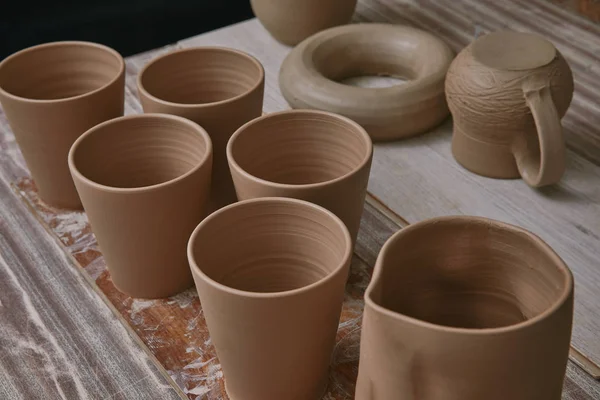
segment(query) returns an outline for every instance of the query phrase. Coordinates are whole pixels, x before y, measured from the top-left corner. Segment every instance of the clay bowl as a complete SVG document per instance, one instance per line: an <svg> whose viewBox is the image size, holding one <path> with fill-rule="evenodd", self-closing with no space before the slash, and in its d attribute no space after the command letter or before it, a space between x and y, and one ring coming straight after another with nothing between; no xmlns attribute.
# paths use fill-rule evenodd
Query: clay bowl
<svg viewBox="0 0 600 400"><path fill-rule="evenodd" d="M376 263L373 277L366 292L356 400L371 400L376 392L378 400L405 398L463 400L560 400L568 358L573 312L573 277L564 262L538 237L520 228L500 222L478 217L440 217L411 225L392 236L383 247Z"/></svg>
<svg viewBox="0 0 600 400"><path fill-rule="evenodd" d="M280 70L279 82L283 96L293 108L323 110L341 114L361 124L375 141L386 141L400 139L426 132L441 123L449 114L444 94L444 78L454 55L452 51L442 40L428 32L408 26L386 24L364 23L332 28L311 36L291 51L284 61ZM398 77L407 81L403 84L380 88L355 87L341 83L346 79L365 75Z"/></svg>
<svg viewBox="0 0 600 400"><path fill-rule="evenodd" d="M87 130L101 122L123 115L124 105L124 79L125 65L121 56L115 51L105 46L86 42L54 42L31 47L9 56L0 63L0 101L42 199L51 206L80 209L81 203L72 181L67 162L67 156L72 143Z"/></svg>
<svg viewBox="0 0 600 400"><path fill-rule="evenodd" d="M226 390L231 400L300 399L320 399L325 390L328 378L328 370L337 330L352 251L352 245L349 233L342 221L329 211L311 203L289 198L261 198L236 203L216 211L200 223L190 238L188 249L188 257L211 338L224 373Z"/></svg>
<svg viewBox="0 0 600 400"><path fill-rule="evenodd" d="M250 2L254 13L263 25L275 39L284 44L292 46L297 44L306 38L318 32L331 27L348 23L353 15L357 0L251 0Z"/></svg>
<svg viewBox="0 0 600 400"><path fill-rule="evenodd" d="M264 86L264 71L262 65L250 55L233 49L212 47L199 47L179 50L159 56L144 67L138 77L138 90L144 112L173 114L188 118L205 128L211 138L214 149L214 157L211 192L209 206L211 211L236 201L235 192L229 171L225 151L227 141L237 128L262 114Z"/></svg>
<svg viewBox="0 0 600 400"><path fill-rule="evenodd" d="M456 160L467 169L478 174L493 178L523 178L529 186L537 187L553 184L560 180L565 170L565 146L560 118L566 113L573 95L573 78L569 65L553 44L538 35L520 32L500 31L483 36L462 50L450 66L445 84L447 100L453 116L453 128L452 151Z"/></svg>
<svg viewBox="0 0 600 400"><path fill-rule="evenodd" d="M227 155L238 199L242 200L260 197L290 197L309 201L327 208L339 217L346 224L354 241L357 235L364 204L372 158L372 143L364 129L350 119L327 112L304 110L295 110L269 114L249 122L236 131L227 145Z"/></svg>
<svg viewBox="0 0 600 400"><path fill-rule="evenodd" d="M132 297L153 298L167 297L191 286L193 282L186 257L186 244L191 232L205 215L209 192L212 157L212 145L208 134L198 125L181 117L157 114L144 114L113 119L90 129L75 142L69 153L69 165L77 189L115 286Z"/></svg>

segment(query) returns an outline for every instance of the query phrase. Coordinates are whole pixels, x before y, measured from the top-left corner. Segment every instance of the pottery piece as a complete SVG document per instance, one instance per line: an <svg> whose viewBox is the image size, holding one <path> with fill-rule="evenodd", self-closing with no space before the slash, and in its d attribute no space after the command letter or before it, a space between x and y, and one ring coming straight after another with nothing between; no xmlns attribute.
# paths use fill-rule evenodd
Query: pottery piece
<svg viewBox="0 0 600 400"><path fill-rule="evenodd" d="M212 144L205 130L191 121L177 116L154 114L145 114L117 118L100 124L84 133L72 146L68 160L75 184L115 285L123 292L133 297L150 298L166 297L190 287L193 283L186 257L186 245L192 231L205 215L210 188L212 156Z"/></svg>
<svg viewBox="0 0 600 400"><path fill-rule="evenodd" d="M188 256L207 326L224 374L226 390L231 400L320 399L326 389L329 365L338 326L352 251L350 235L342 221L329 211L312 203L288 198L260 198L236 203L216 211L201 222L191 236L188 247Z"/></svg>
<svg viewBox="0 0 600 400"><path fill-rule="evenodd" d="M391 237L383 247L376 263L374 274L365 294L365 309L362 328L361 350L356 400L427 400L431 399L460 400L560 400L568 358L573 314L573 278L567 266L551 248L536 236L518 227L485 218L460 216L436 218L408 226Z"/></svg>
<svg viewBox="0 0 600 400"><path fill-rule="evenodd" d="M281 43L292 46L297 44L306 38L322 30L350 22L358 0L250 0L251 6L255 15L271 35Z"/></svg>
<svg viewBox="0 0 600 400"><path fill-rule="evenodd" d="M444 94L444 78L454 55L451 49L440 39L425 31L407 26L370 23L365 23L332 28L314 35L297 46L285 59L280 70L279 82L283 96L292 107L324 110L347 116L362 125L374 140L379 141L398 139L426 132L442 122L449 114ZM347 85L339 82L349 78L364 75L393 76L406 79L404 84L381 88L364 88Z"/></svg>
<svg viewBox="0 0 600 400"><path fill-rule="evenodd" d="M115 51L103 45L85 42L56 42L39 45L22 50L4 59L0 64L0 101L42 199L52 206L68 208L81 208L81 202L74 187L67 163L67 156L72 143L88 129L101 122L123 115L124 107L124 77L125 65L121 56Z"/></svg>
<svg viewBox="0 0 600 400"><path fill-rule="evenodd" d="M327 208L339 217L349 229L353 242L356 240L365 199L373 151L370 137L361 126L347 118L327 112L306 110L292 110L265 115L246 124L235 132L227 145L227 155L238 199L242 200L260 197L290 197L309 201Z"/></svg>
<svg viewBox="0 0 600 400"><path fill-rule="evenodd" d="M262 114L264 86L264 71L262 65L254 58L240 51L225 48L207 47L199 47L180 50L162 55L150 62L140 73L138 79L139 96L145 112L174 114L187 118L201 125L210 135L213 145L213 161L212 184L209 206L211 211L236 201L236 196L228 166L225 152L227 141L237 128Z"/></svg>
<svg viewBox="0 0 600 400"><path fill-rule="evenodd" d="M565 59L551 43L539 36L529 33L502 31L483 36L464 49L453 62L448 72L446 83L447 100L454 119L452 150L455 159L467 169L478 174L494 178L523 178L529 186L537 187L552 184L559 181L565 169L565 147L560 120L570 105L573 93L573 76Z"/></svg>

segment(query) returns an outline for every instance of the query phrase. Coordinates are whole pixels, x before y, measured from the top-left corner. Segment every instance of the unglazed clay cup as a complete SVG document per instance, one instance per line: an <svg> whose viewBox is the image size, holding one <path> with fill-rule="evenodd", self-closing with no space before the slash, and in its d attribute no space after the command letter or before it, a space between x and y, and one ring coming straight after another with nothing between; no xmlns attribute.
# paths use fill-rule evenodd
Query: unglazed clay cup
<svg viewBox="0 0 600 400"><path fill-rule="evenodd" d="M246 124L236 131L227 145L227 155L238 199L242 200L260 197L290 197L309 201L327 208L339 217L347 225L354 243L357 236L364 205L373 152L371 138L360 125L345 117L327 112L307 110L291 110L265 115Z"/></svg>
<svg viewBox="0 0 600 400"><path fill-rule="evenodd" d="M211 194L209 204L209 210L213 211L221 207L237 201L227 162L225 151L228 140L237 128L262 114L264 87L264 71L262 65L254 58L240 51L226 48L206 47L199 47L175 51L158 57L145 66L138 76L139 95L144 111L177 115L190 119L205 128L212 140L214 153Z"/></svg>
<svg viewBox="0 0 600 400"><path fill-rule="evenodd" d="M358 0L250 0L251 6L256 16L271 35L281 43L292 46L297 44L306 38L320 31L334 26L346 24L350 21L355 9Z"/></svg>
<svg viewBox="0 0 600 400"><path fill-rule="evenodd" d="M212 155L212 144L205 130L191 121L177 116L154 114L145 114L118 118L103 123L89 130L76 141L70 151L68 161L75 184L115 285L120 290L133 297L148 298L166 297L190 287L193 283L186 257L186 245L192 231L205 215L210 186Z"/></svg>
<svg viewBox="0 0 600 400"><path fill-rule="evenodd" d="M231 400L267 400L284 399L319 400L326 389L329 365L338 326L352 251L352 245L349 233L342 221L329 211L312 203L286 198L260 198L232 204L212 214L200 223L190 238L188 249L189 260L210 335L223 370L227 394Z"/></svg>
<svg viewBox="0 0 600 400"><path fill-rule="evenodd" d="M376 263L373 277L365 293L365 309L362 328L359 371L356 393L356 400L436 399L455 400L560 400L568 358L573 312L573 278L568 268L555 252L538 237L520 228L493 220L475 217L440 217L411 225L392 236L383 247Z"/></svg>
<svg viewBox="0 0 600 400"><path fill-rule="evenodd" d="M561 121L571 102L574 86L572 73L565 59L552 44L540 36L528 33L501 31L483 36L461 51L451 64L446 79L445 90L454 125L452 144L452 151L456 160L467 169L478 174L494 178L522 178L529 186L537 187L557 183L565 171L565 149Z"/></svg>
<svg viewBox="0 0 600 400"><path fill-rule="evenodd" d="M69 172L67 156L72 143L88 129L104 121L123 115L124 109L124 79L125 65L121 56L115 51L102 45L85 42L54 42L31 47L9 56L0 63L0 101L42 199L51 206L80 209L81 203Z"/></svg>

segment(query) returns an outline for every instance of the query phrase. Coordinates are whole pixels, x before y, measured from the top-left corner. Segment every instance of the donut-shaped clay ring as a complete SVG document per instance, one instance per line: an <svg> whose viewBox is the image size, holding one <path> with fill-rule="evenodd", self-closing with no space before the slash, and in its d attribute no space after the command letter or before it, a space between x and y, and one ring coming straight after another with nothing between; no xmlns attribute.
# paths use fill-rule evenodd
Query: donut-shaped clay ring
<svg viewBox="0 0 600 400"><path fill-rule="evenodd" d="M293 108L317 109L337 113L350 118L362 125L374 140L380 141L398 139L425 132L442 122L449 114L444 93L444 78L454 55L452 51L442 40L427 32L412 27L386 24L365 23L334 27L311 36L298 45L285 59L280 70L279 81L283 96ZM347 78L365 75L395 76L407 79L407 83L383 88L362 88L338 83Z"/></svg>

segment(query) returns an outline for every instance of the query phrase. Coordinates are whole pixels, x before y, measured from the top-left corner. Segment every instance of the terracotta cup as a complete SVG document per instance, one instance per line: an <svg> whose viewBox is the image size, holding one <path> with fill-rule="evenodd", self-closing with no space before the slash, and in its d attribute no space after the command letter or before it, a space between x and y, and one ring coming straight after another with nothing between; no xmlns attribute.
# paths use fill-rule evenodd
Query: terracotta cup
<svg viewBox="0 0 600 400"><path fill-rule="evenodd" d="M157 114L146 114L113 119L90 129L73 144L68 160L75 184L115 285L122 291L134 297L149 298L167 297L191 286L193 282L186 256L186 245L190 234L206 213L206 206L209 193L212 158L212 145L208 134L198 125L181 117Z"/></svg>
<svg viewBox="0 0 600 400"><path fill-rule="evenodd" d="M124 107L124 61L116 51L98 44L83 42L55 42L28 48L9 56L0 63L0 101L42 199L52 206L71 208L81 208L81 202L74 187L67 163L67 155L72 144L85 131L103 121L123 115Z"/></svg>
<svg viewBox="0 0 600 400"><path fill-rule="evenodd" d="M140 73L138 79L139 96L145 112L157 112L178 115L189 119L201 125L209 134L213 142L214 156L211 193L209 207L211 211L236 201L235 191L232 183L225 153L227 141L237 128L262 114L264 86L264 71L262 65L254 58L240 51L224 48L203 47L179 50L160 56L149 63Z"/></svg>
<svg viewBox="0 0 600 400"><path fill-rule="evenodd" d="M341 220L325 209L311 203L294 199L278 198L262 198L235 203L212 214L200 223L190 238L188 249L188 257L211 338L224 373L226 390L231 400L271 400L288 399L317 400L324 394L328 378L328 369L338 326L352 251L350 235Z"/></svg>
<svg viewBox="0 0 600 400"><path fill-rule="evenodd" d="M227 155L238 199L242 200L259 197L292 197L312 202L327 208L339 217L347 225L354 243L357 236L364 204L372 158L372 143L370 137L362 127L350 119L328 112L305 110L294 110L265 115L242 126L231 138L227 147Z"/></svg>
<svg viewBox="0 0 600 400"><path fill-rule="evenodd" d="M251 6L256 16L273 37L281 43L292 46L297 44L306 38L320 31L334 26L346 24L350 21L355 9L358 0L250 0Z"/></svg>
<svg viewBox="0 0 600 400"><path fill-rule="evenodd" d="M560 119L566 112L573 96L573 77L567 62L551 43L539 36L528 33L504 31L485 35L468 46L454 59L448 71L445 87L448 104L454 120L452 151L457 161L466 168L478 174L494 178L522 178L531 186L536 187L557 183L565 171L565 146Z"/></svg>
<svg viewBox="0 0 600 400"><path fill-rule="evenodd" d="M366 291L361 343L361 350L356 400L431 399L458 400L560 400L564 375L567 367L573 312L573 277L564 262L538 237L518 227L479 217L440 217L411 225L392 236L383 247L376 263L372 280Z"/></svg>

